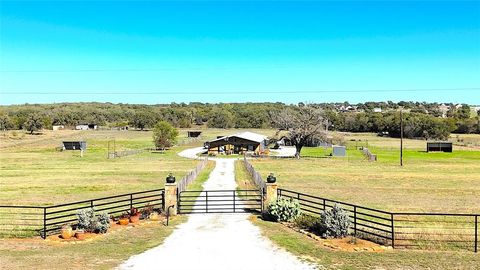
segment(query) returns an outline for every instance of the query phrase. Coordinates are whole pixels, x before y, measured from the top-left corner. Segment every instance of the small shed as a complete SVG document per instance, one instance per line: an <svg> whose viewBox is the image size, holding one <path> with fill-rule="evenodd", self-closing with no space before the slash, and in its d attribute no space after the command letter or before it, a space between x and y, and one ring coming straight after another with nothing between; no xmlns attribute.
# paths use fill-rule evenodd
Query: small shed
<svg viewBox="0 0 480 270"><path fill-rule="evenodd" d="M63 150L76 150L85 151L87 147L87 145L86 141L63 141Z"/></svg>
<svg viewBox="0 0 480 270"><path fill-rule="evenodd" d="M345 146L333 145L332 148L332 156L337 157L345 157L346 155L346 148Z"/></svg>
<svg viewBox="0 0 480 270"><path fill-rule="evenodd" d="M198 138L201 134L203 132L199 131L187 131L187 136L190 138Z"/></svg>
<svg viewBox="0 0 480 270"><path fill-rule="evenodd" d="M52 125L52 130L56 131L59 130L64 130L65 128L65 126L63 125Z"/></svg>
<svg viewBox="0 0 480 270"><path fill-rule="evenodd" d="M449 152L449 153L453 152L453 143L451 142L427 142L427 152Z"/></svg>
<svg viewBox="0 0 480 270"><path fill-rule="evenodd" d="M80 125L76 125L75 129L78 130L97 130L98 126L99 125L93 124L78 124Z"/></svg>

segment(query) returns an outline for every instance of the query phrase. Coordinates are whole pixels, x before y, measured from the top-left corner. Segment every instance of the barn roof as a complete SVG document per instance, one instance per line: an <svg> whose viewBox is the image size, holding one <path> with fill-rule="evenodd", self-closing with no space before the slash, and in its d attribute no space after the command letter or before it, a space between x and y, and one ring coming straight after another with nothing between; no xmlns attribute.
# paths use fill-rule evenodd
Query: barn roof
<svg viewBox="0 0 480 270"><path fill-rule="evenodd" d="M233 137L233 136L245 139L252 141L259 142L259 143L262 142L267 139L267 136L264 136L264 135L251 132L247 132L249 131L246 132L238 133L231 136L229 137Z"/></svg>
<svg viewBox="0 0 480 270"><path fill-rule="evenodd" d="M209 141L211 144L211 142L222 141L228 141L228 138L235 137L243 139L254 142L261 143L268 138L266 137L268 136L246 131L248 132L243 132L234 134L229 136L226 136Z"/></svg>

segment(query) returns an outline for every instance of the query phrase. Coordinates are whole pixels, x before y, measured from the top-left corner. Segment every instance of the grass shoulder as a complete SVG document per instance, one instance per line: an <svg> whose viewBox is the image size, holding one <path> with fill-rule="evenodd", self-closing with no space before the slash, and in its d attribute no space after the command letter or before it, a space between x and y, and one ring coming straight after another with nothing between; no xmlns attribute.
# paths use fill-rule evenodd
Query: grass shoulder
<svg viewBox="0 0 480 270"><path fill-rule="evenodd" d="M417 251L395 250L381 253L336 251L326 248L318 242L279 223L266 221L256 216L252 216L251 221L261 229L263 235L270 239L273 243L299 257L299 258L318 265L320 269L417 269L476 269L480 263L480 257L473 253L469 252L449 252Z"/></svg>
<svg viewBox="0 0 480 270"><path fill-rule="evenodd" d="M161 244L172 233L176 226L186 221L187 216L175 216L170 221L170 226L167 227L160 223L147 226L135 227L105 235L92 241L74 244L61 243L49 243L39 238L31 239L5 239L0 242L0 254L2 254L2 269L103 269L111 269L116 267L131 256L145 251Z"/></svg>

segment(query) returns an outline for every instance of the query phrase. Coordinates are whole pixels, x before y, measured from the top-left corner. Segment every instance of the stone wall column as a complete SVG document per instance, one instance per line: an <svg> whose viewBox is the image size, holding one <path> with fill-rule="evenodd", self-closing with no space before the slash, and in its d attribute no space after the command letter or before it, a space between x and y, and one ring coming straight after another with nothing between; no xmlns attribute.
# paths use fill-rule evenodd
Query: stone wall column
<svg viewBox="0 0 480 270"><path fill-rule="evenodd" d="M177 193L177 183L165 183L165 199L164 197L165 203L164 208L164 212L166 215L169 207L170 207L170 212L169 212L172 216L177 214L177 206L178 208L177 201L178 198ZM169 206L174 206L172 207Z"/></svg>
<svg viewBox="0 0 480 270"><path fill-rule="evenodd" d="M276 183L266 183L265 191L265 195L263 201L263 210L266 211L269 204L276 201L277 199L277 194L278 184Z"/></svg>

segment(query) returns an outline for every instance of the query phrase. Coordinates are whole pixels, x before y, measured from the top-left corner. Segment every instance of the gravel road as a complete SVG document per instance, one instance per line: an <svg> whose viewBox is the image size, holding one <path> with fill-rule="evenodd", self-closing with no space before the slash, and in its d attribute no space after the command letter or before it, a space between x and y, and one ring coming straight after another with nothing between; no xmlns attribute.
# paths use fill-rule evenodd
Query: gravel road
<svg viewBox="0 0 480 270"><path fill-rule="evenodd" d="M170 269L221 270L260 269L264 270L275 269L295 270L300 269L316 269L316 267L301 261L295 256L276 246L269 240L261 235L259 228L253 225L248 219L250 214L245 213L235 214L192 214L186 223L179 225L173 233L167 238L163 244L138 255L133 256L118 267L123 270L132 269ZM226 159L217 159L215 168L204 185L204 189L212 190L227 189L236 189L234 174L234 160Z"/></svg>

